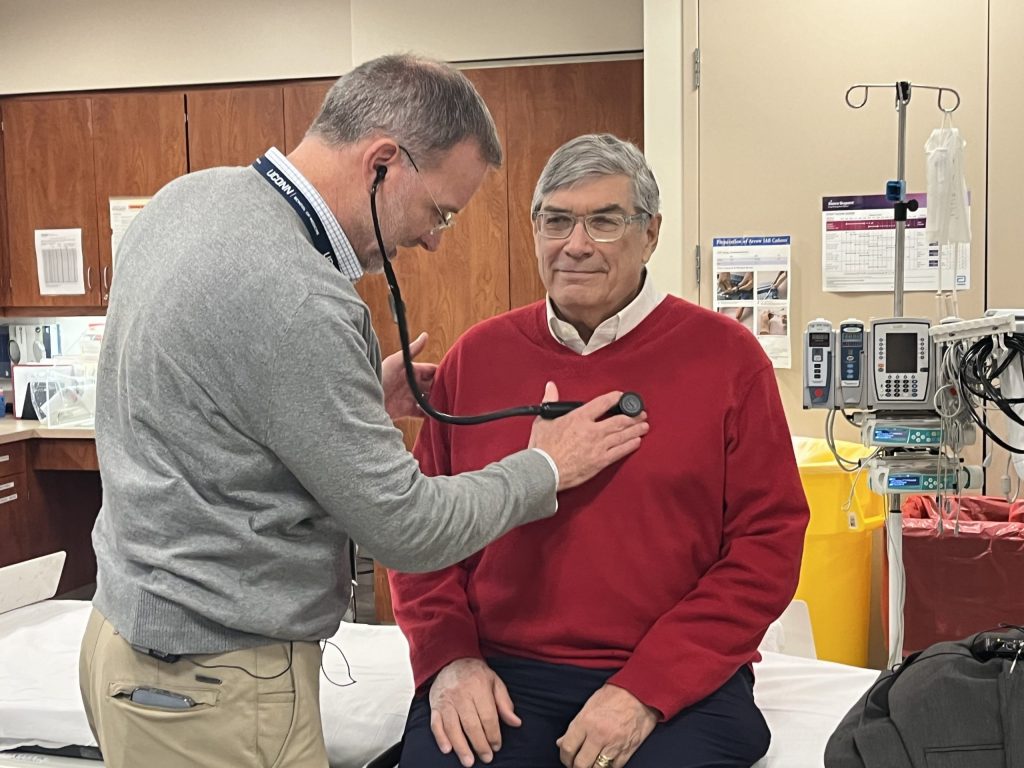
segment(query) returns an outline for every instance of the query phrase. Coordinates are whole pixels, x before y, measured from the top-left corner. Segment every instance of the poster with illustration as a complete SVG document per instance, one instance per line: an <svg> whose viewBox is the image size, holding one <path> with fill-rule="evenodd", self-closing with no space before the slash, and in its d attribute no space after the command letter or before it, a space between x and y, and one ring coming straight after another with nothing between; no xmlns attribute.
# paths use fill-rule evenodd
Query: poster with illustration
<svg viewBox="0 0 1024 768"><path fill-rule="evenodd" d="M713 238L713 266L716 278L714 310L740 322L755 335L776 368L791 368L790 319L790 236L740 236Z"/></svg>

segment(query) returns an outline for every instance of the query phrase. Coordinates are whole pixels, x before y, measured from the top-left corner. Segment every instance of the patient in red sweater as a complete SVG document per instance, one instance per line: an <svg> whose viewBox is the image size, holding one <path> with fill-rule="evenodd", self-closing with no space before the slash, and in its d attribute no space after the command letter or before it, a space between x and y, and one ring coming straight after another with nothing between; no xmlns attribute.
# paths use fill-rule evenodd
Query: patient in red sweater
<svg viewBox="0 0 1024 768"><path fill-rule="evenodd" d="M430 399L439 410L469 414L529 402L546 381L555 381L560 399L584 401L611 389L641 393L651 427L640 449L584 486L559 494L556 516L515 529L464 562L433 574L390 574L396 619L408 638L418 694L411 707L400 765L405 768L483 764L536 768L751 766L767 751L770 735L753 699L751 666L766 628L786 607L795 592L808 513L771 364L750 332L732 320L656 290L644 269L659 240L659 187L638 148L609 135L588 135L571 141L553 153L538 182L532 206L538 267L549 297L478 324L458 341L439 367ZM452 475L477 469L527 445L531 425L528 419L511 419L479 426L451 426L427 420L414 451L427 474Z"/></svg>

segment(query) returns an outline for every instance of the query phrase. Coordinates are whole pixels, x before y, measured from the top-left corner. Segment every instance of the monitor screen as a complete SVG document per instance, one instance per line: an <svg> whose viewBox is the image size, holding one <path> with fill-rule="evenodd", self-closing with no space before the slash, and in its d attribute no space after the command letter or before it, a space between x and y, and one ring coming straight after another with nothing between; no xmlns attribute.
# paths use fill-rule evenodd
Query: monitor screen
<svg viewBox="0 0 1024 768"><path fill-rule="evenodd" d="M917 348L918 333L886 333L885 338L886 349L885 362L886 373L918 373Z"/></svg>
<svg viewBox="0 0 1024 768"><path fill-rule="evenodd" d="M820 347L829 347L831 344L831 333L825 332L810 332L808 335L809 346L817 348Z"/></svg>

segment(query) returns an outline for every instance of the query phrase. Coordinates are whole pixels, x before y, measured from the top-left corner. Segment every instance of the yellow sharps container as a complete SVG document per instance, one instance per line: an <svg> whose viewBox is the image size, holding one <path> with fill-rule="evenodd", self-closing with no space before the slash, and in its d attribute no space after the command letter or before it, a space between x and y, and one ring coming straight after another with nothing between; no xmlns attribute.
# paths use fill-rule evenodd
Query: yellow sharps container
<svg viewBox="0 0 1024 768"><path fill-rule="evenodd" d="M794 437L793 442L802 483L810 508L810 520L806 534L799 583L795 597L807 602L818 658L858 666L867 666L870 614L872 532L885 522L884 498L868 490L866 470L860 474L845 472L838 466L824 439L818 438ZM854 460L868 456L872 448L837 440L837 449L842 456Z"/></svg>

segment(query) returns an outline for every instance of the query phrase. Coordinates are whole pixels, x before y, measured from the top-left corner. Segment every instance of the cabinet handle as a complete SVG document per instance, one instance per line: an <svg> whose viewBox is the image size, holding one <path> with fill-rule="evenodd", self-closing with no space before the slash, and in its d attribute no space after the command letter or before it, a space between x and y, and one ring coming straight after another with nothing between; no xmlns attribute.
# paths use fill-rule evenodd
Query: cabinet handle
<svg viewBox="0 0 1024 768"><path fill-rule="evenodd" d="M109 267L105 265L102 270L101 276L103 291L109 291L110 285L108 281L108 271Z"/></svg>
<svg viewBox="0 0 1024 768"><path fill-rule="evenodd" d="M86 270L87 292L92 290L92 280L91 275L92 269L90 265Z"/></svg>
<svg viewBox="0 0 1024 768"><path fill-rule="evenodd" d="M19 494L15 493L2 498L0 498L0 505L8 503L17 500Z"/></svg>
<svg viewBox="0 0 1024 768"><path fill-rule="evenodd" d="M0 484L0 491L8 490L14 487L15 483L14 481L10 481L2 484Z"/></svg>
<svg viewBox="0 0 1024 768"><path fill-rule="evenodd" d="M6 455L0 455L0 462L6 462L10 460L10 455L8 454L4 454Z"/></svg>

